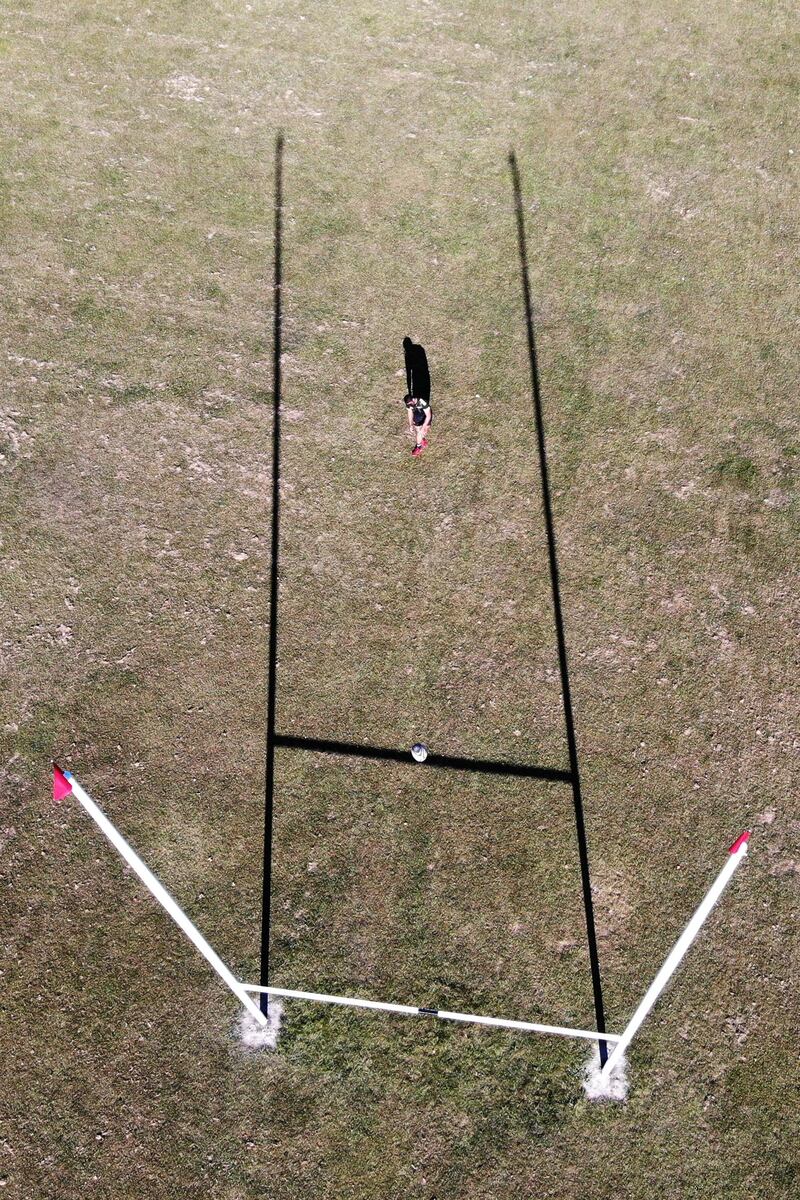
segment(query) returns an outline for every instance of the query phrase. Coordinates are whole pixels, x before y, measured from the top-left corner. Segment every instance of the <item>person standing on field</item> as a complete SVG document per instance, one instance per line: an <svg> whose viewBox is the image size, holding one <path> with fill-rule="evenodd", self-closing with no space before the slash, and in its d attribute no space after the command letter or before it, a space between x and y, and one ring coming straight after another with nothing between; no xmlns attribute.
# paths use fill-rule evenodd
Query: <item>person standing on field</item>
<svg viewBox="0 0 800 1200"><path fill-rule="evenodd" d="M409 429L415 433L415 444L411 456L418 457L429 444L427 435L432 422L431 395L431 382L426 352L422 345L414 343L410 337L404 337L403 344L407 384L407 394L404 400L408 411Z"/></svg>

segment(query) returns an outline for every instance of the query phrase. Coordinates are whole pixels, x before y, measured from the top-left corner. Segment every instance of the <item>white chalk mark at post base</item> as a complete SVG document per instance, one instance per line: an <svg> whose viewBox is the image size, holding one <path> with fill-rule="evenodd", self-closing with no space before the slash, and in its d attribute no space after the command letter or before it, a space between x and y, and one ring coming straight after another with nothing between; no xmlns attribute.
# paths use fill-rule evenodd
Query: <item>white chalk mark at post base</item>
<svg viewBox="0 0 800 1200"><path fill-rule="evenodd" d="M593 1101L623 1101L627 1099L629 1087L627 1072L627 1060L625 1056L616 1059L610 1074L602 1073L598 1046L592 1049L589 1060L584 1064L583 1077L583 1087L586 1097Z"/></svg>
<svg viewBox="0 0 800 1200"><path fill-rule="evenodd" d="M245 989L226 966L172 897L116 829L95 802L68 771L59 772L71 786L71 791L123 858L205 958L259 1025L267 1026L267 1020Z"/></svg>
<svg viewBox="0 0 800 1200"><path fill-rule="evenodd" d="M688 950L708 916L738 867L747 855L749 831L745 831L730 848L728 860L673 948L616 1044L601 1072L601 1077L610 1077L616 1066L623 1057L628 1046Z"/></svg>
<svg viewBox="0 0 800 1200"><path fill-rule="evenodd" d="M604 1040L610 1043L617 1043L621 1035L543 1024L519 1020L463 1013L437 1009L312 992L276 987L244 984L245 991L308 1001L398 1013L404 1015L437 1017L444 1020L513 1029L522 1031L599 1041Z"/></svg>
<svg viewBox="0 0 800 1200"><path fill-rule="evenodd" d="M256 1022L248 1010L242 1009L240 1014L239 1029L240 1039L245 1048L257 1050L272 1050L276 1049L281 1029L283 1013L283 1006L280 998L274 998L269 1005L266 1025Z"/></svg>

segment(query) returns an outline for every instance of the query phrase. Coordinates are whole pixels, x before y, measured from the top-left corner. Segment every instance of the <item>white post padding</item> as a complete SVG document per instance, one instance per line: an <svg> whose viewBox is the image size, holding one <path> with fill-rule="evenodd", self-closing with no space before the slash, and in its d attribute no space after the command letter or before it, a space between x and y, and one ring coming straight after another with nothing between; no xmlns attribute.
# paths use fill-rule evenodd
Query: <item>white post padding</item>
<svg viewBox="0 0 800 1200"><path fill-rule="evenodd" d="M259 1025L267 1025L267 1019L250 997L242 984L238 981L175 901L70 772L64 770L63 775L71 785L72 791L85 810L152 894L187 936Z"/></svg>
<svg viewBox="0 0 800 1200"><path fill-rule="evenodd" d="M542 1024L518 1020L471 1014L401 1004L297 990L271 986L247 985L245 989L251 992L316 1002L398 1013L404 1015L431 1016L446 1020L512 1029L531 1032L615 1043L619 1041L620 1035L601 1033L567 1027Z"/></svg>
<svg viewBox="0 0 800 1200"><path fill-rule="evenodd" d="M749 831L745 831L731 847L727 861L671 951L632 1017L602 1069L601 1077L610 1077L616 1065L623 1057L628 1046L698 934L709 914L737 869L748 853Z"/></svg>

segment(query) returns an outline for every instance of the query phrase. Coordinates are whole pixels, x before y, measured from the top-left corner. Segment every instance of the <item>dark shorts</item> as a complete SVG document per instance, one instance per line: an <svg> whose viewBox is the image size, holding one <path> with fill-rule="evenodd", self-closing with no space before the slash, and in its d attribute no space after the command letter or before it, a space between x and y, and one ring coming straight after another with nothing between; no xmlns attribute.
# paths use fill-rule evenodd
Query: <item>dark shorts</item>
<svg viewBox="0 0 800 1200"><path fill-rule="evenodd" d="M424 409L414 408L412 411L412 417L414 425L419 427L423 425L429 416L432 424L432 412L430 408Z"/></svg>

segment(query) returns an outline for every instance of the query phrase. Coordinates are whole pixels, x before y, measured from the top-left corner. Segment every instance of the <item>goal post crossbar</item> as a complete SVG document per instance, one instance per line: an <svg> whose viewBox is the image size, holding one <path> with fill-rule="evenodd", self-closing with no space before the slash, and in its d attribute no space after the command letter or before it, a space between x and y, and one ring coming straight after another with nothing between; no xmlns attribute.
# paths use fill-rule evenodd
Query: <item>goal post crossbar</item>
<svg viewBox="0 0 800 1200"><path fill-rule="evenodd" d="M244 991L301 1000L396 1013L403 1015L428 1016L450 1021L511 1029L521 1031L598 1041L617 1042L621 1035L612 1034L533 1022L458 1012L422 1006L416 1006L298 990L279 987L244 984Z"/></svg>
<svg viewBox="0 0 800 1200"><path fill-rule="evenodd" d="M514 777L534 778L553 783L572 783L573 777L569 770L540 765L480 759L432 752L428 749L427 757L424 761L424 769L442 768L460 771ZM275 733L273 740L275 748L305 751L374 760L409 764L413 762L408 749L388 748L287 734ZM414 767L418 770L421 763L415 762Z"/></svg>

